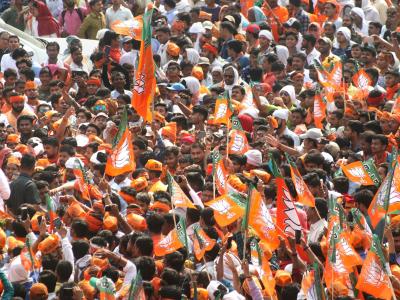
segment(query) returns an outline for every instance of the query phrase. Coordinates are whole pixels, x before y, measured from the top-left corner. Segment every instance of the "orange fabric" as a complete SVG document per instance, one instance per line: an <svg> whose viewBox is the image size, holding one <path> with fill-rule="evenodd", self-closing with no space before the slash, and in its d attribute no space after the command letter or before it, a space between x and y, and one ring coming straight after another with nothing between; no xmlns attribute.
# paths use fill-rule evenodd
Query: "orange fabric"
<svg viewBox="0 0 400 300"><path fill-rule="evenodd" d="M127 215L126 219L128 223L134 230L143 231L147 229L147 224L145 218L137 214L131 213Z"/></svg>
<svg viewBox="0 0 400 300"><path fill-rule="evenodd" d="M234 222L240 218L244 215L244 209L238 205L227 195L223 195L209 202L205 203L205 206L211 207L214 211L214 217L217 223L220 227L224 227Z"/></svg>
<svg viewBox="0 0 400 300"><path fill-rule="evenodd" d="M54 252L60 245L60 239L58 235L56 234L52 234L38 244L38 248L42 253L43 254L48 254Z"/></svg>
<svg viewBox="0 0 400 300"><path fill-rule="evenodd" d="M35 82L33 81L27 81L25 85L25 90L36 90L37 88L37 86Z"/></svg>
<svg viewBox="0 0 400 300"><path fill-rule="evenodd" d="M278 41L279 39L279 34L278 30L279 26L279 22L278 24L274 16L276 16L278 20L281 24L285 23L289 18L289 14L287 8L282 6L278 6L271 9L270 7L264 4L263 8L262 6L263 11L266 16L268 20L268 23L271 27L271 31L273 35L275 40Z"/></svg>

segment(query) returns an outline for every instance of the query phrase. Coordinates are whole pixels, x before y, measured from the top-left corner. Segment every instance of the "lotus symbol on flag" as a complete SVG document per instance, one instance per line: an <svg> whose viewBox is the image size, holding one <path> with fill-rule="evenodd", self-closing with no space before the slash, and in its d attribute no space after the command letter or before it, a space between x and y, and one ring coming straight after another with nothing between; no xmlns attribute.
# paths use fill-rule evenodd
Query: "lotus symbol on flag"
<svg viewBox="0 0 400 300"><path fill-rule="evenodd" d="M135 80L135 84L134 89L136 93L140 94L144 93L145 89L145 74L141 73L143 74L140 74L139 78Z"/></svg>
<svg viewBox="0 0 400 300"><path fill-rule="evenodd" d="M226 115L227 111L227 105L225 104L220 104L215 118L218 119L222 118Z"/></svg>

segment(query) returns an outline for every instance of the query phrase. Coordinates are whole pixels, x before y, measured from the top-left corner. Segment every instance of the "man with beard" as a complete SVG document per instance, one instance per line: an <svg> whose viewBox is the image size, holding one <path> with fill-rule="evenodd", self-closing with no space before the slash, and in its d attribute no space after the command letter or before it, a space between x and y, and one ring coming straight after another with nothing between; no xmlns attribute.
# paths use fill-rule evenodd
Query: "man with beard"
<svg viewBox="0 0 400 300"><path fill-rule="evenodd" d="M24 96L14 92L10 94L9 101L11 105L11 110L4 114L7 118L9 124L16 129L17 129L17 120L20 116L25 115L29 115L34 116L34 114L32 111L25 107L25 98Z"/></svg>
<svg viewBox="0 0 400 300"><path fill-rule="evenodd" d="M294 142L294 146L296 147L300 145L300 141L298 135L297 135L292 131L287 128L287 123L289 115L289 111L286 109L279 109L274 111L273 116L277 121L278 123L278 128L276 129L277 133L278 136L282 136L286 135L292 138Z"/></svg>
<svg viewBox="0 0 400 300"><path fill-rule="evenodd" d="M46 102L38 99L38 92L36 83L33 81L27 81L25 85L25 94L29 100L27 101L28 107L32 108L33 111L36 111L37 106L41 104L45 104Z"/></svg>

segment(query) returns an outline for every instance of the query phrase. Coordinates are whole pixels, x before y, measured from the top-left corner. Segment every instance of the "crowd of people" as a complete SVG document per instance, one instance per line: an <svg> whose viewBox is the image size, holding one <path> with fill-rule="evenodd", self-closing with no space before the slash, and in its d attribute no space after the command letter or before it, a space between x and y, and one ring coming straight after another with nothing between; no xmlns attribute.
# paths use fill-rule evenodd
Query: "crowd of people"
<svg viewBox="0 0 400 300"><path fill-rule="evenodd" d="M46 60L39 59L25 48L17 33L0 31L0 292L3 300L137 299L252 300L397 299L400 295L400 160L398 153L400 138L400 8L389 0L174 0L136 1L13 0L0 2L1 19L8 24L37 38L66 38L66 50L53 40L46 43ZM89 57L80 39L92 40L98 46Z"/></svg>

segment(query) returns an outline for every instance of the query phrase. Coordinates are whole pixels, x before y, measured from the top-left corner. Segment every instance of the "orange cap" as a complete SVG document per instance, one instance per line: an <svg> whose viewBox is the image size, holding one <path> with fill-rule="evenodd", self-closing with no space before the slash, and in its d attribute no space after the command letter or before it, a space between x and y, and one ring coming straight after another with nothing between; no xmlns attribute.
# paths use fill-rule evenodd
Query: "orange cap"
<svg viewBox="0 0 400 300"><path fill-rule="evenodd" d="M14 150L21 153L22 154L26 154L30 152L30 151L27 145L23 144L18 144L15 148Z"/></svg>
<svg viewBox="0 0 400 300"><path fill-rule="evenodd" d="M21 102L25 102L25 97L22 95L15 95L17 96L13 96L9 97L9 101L10 103Z"/></svg>
<svg viewBox="0 0 400 300"><path fill-rule="evenodd" d="M194 66L192 70L192 76L196 78L200 81L202 81L204 79L204 75L203 70L200 66Z"/></svg>
<svg viewBox="0 0 400 300"><path fill-rule="evenodd" d="M46 118L46 119L50 120L54 115L59 113L60 112L53 110L49 110L51 111L46 111L44 115Z"/></svg>
<svg viewBox="0 0 400 300"><path fill-rule="evenodd" d="M128 223L134 230L143 231L147 229L147 224L145 218L137 214L131 213L127 215L126 219Z"/></svg>
<svg viewBox="0 0 400 300"><path fill-rule="evenodd" d="M169 42L167 45L167 47L166 52L170 55L174 57L179 56L180 50L179 45L178 47L175 43Z"/></svg>
<svg viewBox="0 0 400 300"><path fill-rule="evenodd" d="M143 190L148 187L148 182L146 178L142 176L136 179L132 180L130 184L130 187L134 188L137 192L139 192Z"/></svg>
<svg viewBox="0 0 400 300"><path fill-rule="evenodd" d="M95 86L99 87L101 86L101 82L99 78L95 77L90 77L87 81L87 85L97 85Z"/></svg>
<svg viewBox="0 0 400 300"><path fill-rule="evenodd" d="M37 89L37 86L35 82L33 81L27 81L25 84L25 90L33 90Z"/></svg>
<svg viewBox="0 0 400 300"><path fill-rule="evenodd" d="M169 123L161 129L161 135L164 137L168 138L170 141L175 143L176 142L176 138L177 134L176 135L177 130L177 126L176 122L171 122Z"/></svg>
<svg viewBox="0 0 400 300"><path fill-rule="evenodd" d="M285 286L291 283L292 283L292 279L290 273L286 271L282 270L277 270L275 274L275 277L276 285L281 286Z"/></svg>
<svg viewBox="0 0 400 300"><path fill-rule="evenodd" d="M46 158L40 158L42 159L38 159L36 162L35 168L36 170L40 169L42 170L49 166L51 164L49 160Z"/></svg>
<svg viewBox="0 0 400 300"><path fill-rule="evenodd" d="M152 159L148 160L145 166L145 169L152 171L157 171L162 172L162 163L156 160Z"/></svg>
<svg viewBox="0 0 400 300"><path fill-rule="evenodd" d="M53 252L59 247L60 243L60 239L58 235L56 234L52 234L49 236L41 242L39 243L38 248L42 253L43 254L48 254Z"/></svg>
<svg viewBox="0 0 400 300"><path fill-rule="evenodd" d="M16 248L23 248L25 246L24 242L18 240L14 237L13 236L9 236L6 241L7 247L10 252Z"/></svg>
<svg viewBox="0 0 400 300"><path fill-rule="evenodd" d="M265 183L268 183L271 178L271 176L268 172L260 170L254 169L250 171L250 173L252 176L256 176L260 179Z"/></svg>
<svg viewBox="0 0 400 300"><path fill-rule="evenodd" d="M116 217L112 216L107 212L106 213L103 222L103 228L106 230L111 230L109 231L114 232L118 231L118 221Z"/></svg>
<svg viewBox="0 0 400 300"><path fill-rule="evenodd" d="M36 212L32 218L31 219L31 226L33 231L35 232L39 232L39 224L38 217L41 216L43 217L41 218L45 218L45 214L44 213Z"/></svg>
<svg viewBox="0 0 400 300"><path fill-rule="evenodd" d="M66 212L67 212L70 217L74 219L75 218L81 218L85 216L85 212L81 206L78 202L74 200L68 207Z"/></svg>
<svg viewBox="0 0 400 300"><path fill-rule="evenodd" d="M150 207L149 209L153 211L157 210L162 212L163 213L167 213L171 210L171 206L170 206L167 204L159 201L155 201Z"/></svg>
<svg viewBox="0 0 400 300"><path fill-rule="evenodd" d="M13 156L10 156L7 160L7 165L12 164L19 166L21 165L20 161L17 157Z"/></svg>
<svg viewBox="0 0 400 300"><path fill-rule="evenodd" d="M121 190L121 191L118 192L119 196L126 202L129 204L136 203L137 203L136 198L133 196Z"/></svg>
<svg viewBox="0 0 400 300"><path fill-rule="evenodd" d="M95 216L93 211L88 211L85 215L84 217L88 225L88 227L89 231L93 232L97 232L98 231L102 228L103 222L102 220Z"/></svg>
<svg viewBox="0 0 400 300"><path fill-rule="evenodd" d="M9 134L6 139L6 143L20 143L20 138L18 134Z"/></svg>

